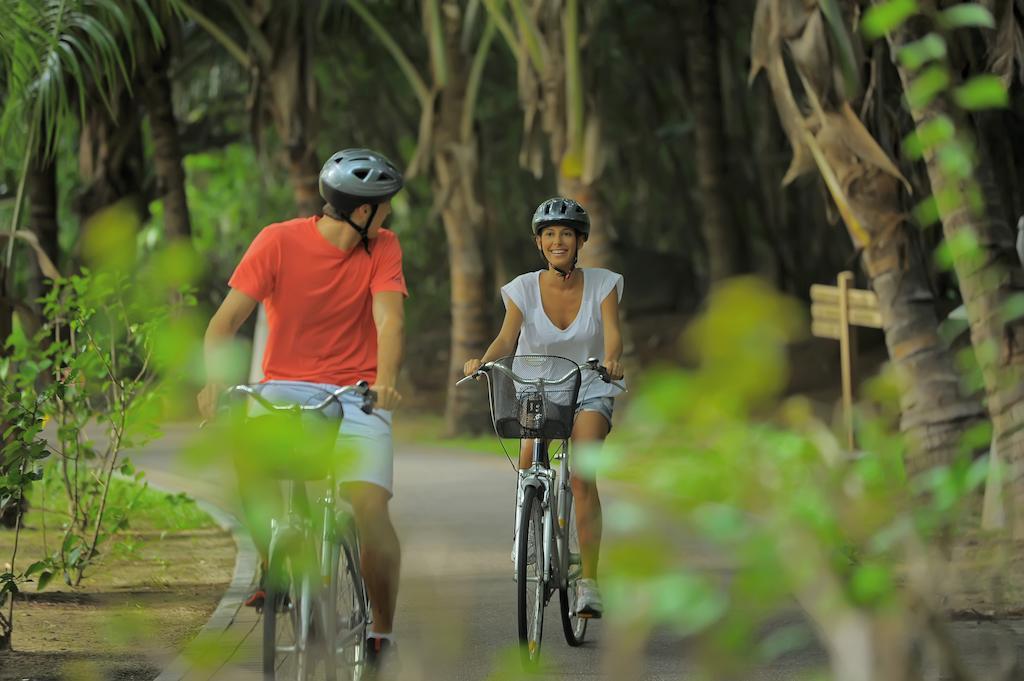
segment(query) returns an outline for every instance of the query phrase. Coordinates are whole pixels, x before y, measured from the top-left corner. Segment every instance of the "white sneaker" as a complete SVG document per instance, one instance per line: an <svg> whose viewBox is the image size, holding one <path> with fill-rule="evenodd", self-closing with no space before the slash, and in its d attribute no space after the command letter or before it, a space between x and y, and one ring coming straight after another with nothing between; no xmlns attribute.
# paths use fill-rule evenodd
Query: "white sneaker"
<svg viewBox="0 0 1024 681"><path fill-rule="evenodd" d="M603 611L603 603L600 592L595 579L580 579L577 585L577 590L576 613L578 617L585 618L592 618L597 619L602 617Z"/></svg>

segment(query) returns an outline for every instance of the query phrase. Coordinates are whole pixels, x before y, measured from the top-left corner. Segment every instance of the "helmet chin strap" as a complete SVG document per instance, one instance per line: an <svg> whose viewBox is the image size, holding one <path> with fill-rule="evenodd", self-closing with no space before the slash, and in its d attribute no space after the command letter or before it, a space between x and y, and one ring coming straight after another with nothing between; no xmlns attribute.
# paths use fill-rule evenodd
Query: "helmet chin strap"
<svg viewBox="0 0 1024 681"><path fill-rule="evenodd" d="M573 272L575 271L578 260L578 252L574 257L572 262L566 271L554 265L547 259L546 255L541 251L542 258L548 266L551 269L555 271L566 281L571 277Z"/></svg>
<svg viewBox="0 0 1024 681"><path fill-rule="evenodd" d="M372 204L371 211L364 225L359 225L353 221L349 215L337 211L337 215L331 215L331 217L339 218L345 222L355 230L360 235L362 245L368 255L370 253L368 231L379 209L379 204ZM335 212L333 209L331 212Z"/></svg>

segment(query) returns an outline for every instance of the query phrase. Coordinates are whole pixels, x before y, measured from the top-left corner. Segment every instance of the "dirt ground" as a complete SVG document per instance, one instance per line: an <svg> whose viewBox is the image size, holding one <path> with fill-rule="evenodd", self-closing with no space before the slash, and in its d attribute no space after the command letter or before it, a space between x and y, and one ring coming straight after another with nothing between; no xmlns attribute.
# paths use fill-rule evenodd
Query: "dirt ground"
<svg viewBox="0 0 1024 681"><path fill-rule="evenodd" d="M215 527L180 531L140 531L124 535L107 546L107 553L89 570L79 589L67 586L57 575L44 592L36 592L34 584L27 584L15 604L13 652L0 653L0 681L128 681L154 678L208 620L232 576L235 558L235 546L229 534ZM44 555L41 532L36 528L23 531L19 545L19 563ZM9 565L14 532L0 530L0 562ZM51 548L56 539L52 528L48 537Z"/></svg>

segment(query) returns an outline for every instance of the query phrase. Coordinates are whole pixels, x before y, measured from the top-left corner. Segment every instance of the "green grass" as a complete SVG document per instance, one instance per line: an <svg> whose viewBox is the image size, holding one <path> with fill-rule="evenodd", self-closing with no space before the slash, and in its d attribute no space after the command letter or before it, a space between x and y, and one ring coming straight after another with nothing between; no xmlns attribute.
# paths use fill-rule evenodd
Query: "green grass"
<svg viewBox="0 0 1024 681"><path fill-rule="evenodd" d="M171 494L149 488L142 477L139 481L121 477L113 477L108 496L104 522L105 527L111 526L123 516L127 516L129 529L140 530L188 530L215 527L213 519L196 505L195 501L183 493ZM37 507L41 504L49 511L66 518L68 504L66 492L59 467L55 465L46 466L45 480L35 483L27 493L30 504Z"/></svg>
<svg viewBox="0 0 1024 681"><path fill-rule="evenodd" d="M448 449L499 455L504 455L501 443L493 432L487 435L464 437L445 437L444 432L445 428L443 416L426 413L397 412L394 419L394 437L397 444L412 445L421 445ZM505 447L514 458L519 446L516 440L505 440Z"/></svg>

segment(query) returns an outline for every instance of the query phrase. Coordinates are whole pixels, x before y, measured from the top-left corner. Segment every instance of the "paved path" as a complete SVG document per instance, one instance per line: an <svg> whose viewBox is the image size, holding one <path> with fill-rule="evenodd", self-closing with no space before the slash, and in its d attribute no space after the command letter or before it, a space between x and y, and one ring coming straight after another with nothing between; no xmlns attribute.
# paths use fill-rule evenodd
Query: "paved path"
<svg viewBox="0 0 1024 681"><path fill-rule="evenodd" d="M396 496L392 504L394 521L404 549L396 634L400 641L402 681L463 681L487 679L503 668L514 670L515 604L510 551L515 477L504 457L399 448L396 464ZM218 625L210 635L219 639L218 653L199 666L169 668L160 681L231 681L235 679L258 679L259 621L253 610L237 607L241 593L229 594L218 615ZM229 471L209 467L199 473L184 466L178 453L194 430L172 427L167 436L133 457L156 485L183 489L197 498L231 509ZM556 608L549 610L545 631L543 679L598 679L609 660L601 658L610 634L607 621L591 622L587 645L569 649L562 637ZM687 643L666 633L655 633L643 652L644 667L635 677L652 681L688 678L693 655ZM956 640L969 650L972 666L993 671L1001 656L992 653L993 625L958 623ZM787 679L803 676L827 663L824 652L812 647L746 677L750 679ZM238 592L246 581L244 573L234 589ZM225 661L226 651L234 653L231 661Z"/></svg>

